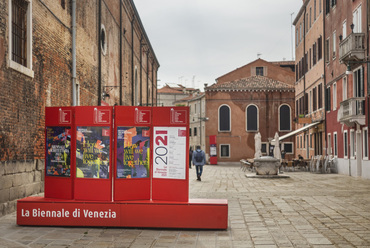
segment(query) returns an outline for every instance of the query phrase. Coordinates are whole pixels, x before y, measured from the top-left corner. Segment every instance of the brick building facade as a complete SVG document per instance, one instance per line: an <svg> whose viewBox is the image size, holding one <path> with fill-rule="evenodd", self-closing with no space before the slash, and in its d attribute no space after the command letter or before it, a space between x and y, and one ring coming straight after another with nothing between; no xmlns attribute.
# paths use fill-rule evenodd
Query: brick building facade
<svg viewBox="0 0 370 248"><path fill-rule="evenodd" d="M297 119L296 129L303 131L296 134L296 150L298 154L305 158L310 158L316 155L322 155L326 153L325 123L324 94L325 79L324 75L323 41L324 29L324 22L323 1L309 0L305 0L293 23L295 28L296 80L296 111L295 115ZM311 126L311 128L306 127Z"/></svg>
<svg viewBox="0 0 370 248"><path fill-rule="evenodd" d="M0 105L1 112L0 125L0 215L10 212L15 210L16 199L43 192L44 162L44 110L46 106L69 106L73 104L72 92L76 91L76 105L152 105L156 105L157 72L159 65L134 4L132 0L111 1L105 0L56 1L52 0L7 0L0 2ZM76 47L74 64L73 35L73 16L76 17ZM76 4L75 15L72 6L74 1Z"/></svg>
<svg viewBox="0 0 370 248"><path fill-rule="evenodd" d="M287 63L274 63L259 59L216 79L218 83L205 88L206 98L206 115L209 119L206 126L206 153L210 152L209 140L209 136L216 135L217 143L217 154L219 162L239 161L241 159L254 158L255 150L255 142L254 137L257 132L260 132L262 139L262 151L263 155L269 154L270 141L273 139L276 132L281 136L294 130L293 121L293 117L295 108L294 103L294 72L292 69L293 62ZM295 138L291 137L281 142L281 148L287 151L286 158L293 158Z"/></svg>
<svg viewBox="0 0 370 248"><path fill-rule="evenodd" d="M328 153L336 158L338 173L370 179L369 143L368 145L369 136L369 80L368 75L369 67L368 63L369 59L369 1L361 0L350 1L340 0L331 2L327 1L324 7L325 19L324 53L326 86L325 93L326 99L325 106L327 122L327 133L326 133Z"/></svg>

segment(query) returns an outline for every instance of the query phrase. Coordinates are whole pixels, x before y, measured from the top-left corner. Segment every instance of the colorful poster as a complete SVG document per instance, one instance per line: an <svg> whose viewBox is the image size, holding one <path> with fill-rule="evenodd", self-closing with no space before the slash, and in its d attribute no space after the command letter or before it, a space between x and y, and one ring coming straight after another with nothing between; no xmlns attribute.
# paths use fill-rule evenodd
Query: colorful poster
<svg viewBox="0 0 370 248"><path fill-rule="evenodd" d="M150 172L150 127L117 127L117 178L149 178Z"/></svg>
<svg viewBox="0 0 370 248"><path fill-rule="evenodd" d="M187 149L186 140L187 136L186 127L154 127L153 134L154 134L153 155L153 178L180 179L186 179L186 159Z"/></svg>
<svg viewBox="0 0 370 248"><path fill-rule="evenodd" d="M105 179L109 178L109 168L110 146L110 127L96 127L77 127L76 146L76 178L100 178Z"/></svg>
<svg viewBox="0 0 370 248"><path fill-rule="evenodd" d="M71 141L71 137L70 133L71 129L70 127L46 127L46 145L47 149L46 160L46 175L49 176L70 177L70 157Z"/></svg>

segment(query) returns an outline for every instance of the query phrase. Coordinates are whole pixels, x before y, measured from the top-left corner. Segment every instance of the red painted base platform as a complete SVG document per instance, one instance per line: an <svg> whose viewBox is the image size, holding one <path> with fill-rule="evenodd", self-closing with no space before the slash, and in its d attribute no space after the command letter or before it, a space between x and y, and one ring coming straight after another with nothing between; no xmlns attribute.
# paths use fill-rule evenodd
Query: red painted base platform
<svg viewBox="0 0 370 248"><path fill-rule="evenodd" d="M221 199L191 199L187 202L144 201L96 202L98 201L81 201L57 199L38 197L28 197L17 201L17 225L44 226L92 226L123 227L167 228L211 229L227 229L228 225L228 204L227 200Z"/></svg>

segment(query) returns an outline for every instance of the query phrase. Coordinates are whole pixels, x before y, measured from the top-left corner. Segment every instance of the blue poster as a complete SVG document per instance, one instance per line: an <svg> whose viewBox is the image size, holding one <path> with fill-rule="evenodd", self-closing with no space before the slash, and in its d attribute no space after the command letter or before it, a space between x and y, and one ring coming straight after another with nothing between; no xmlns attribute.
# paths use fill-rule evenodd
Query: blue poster
<svg viewBox="0 0 370 248"><path fill-rule="evenodd" d="M49 176L70 177L70 163L71 137L70 133L71 129L70 127L46 127L46 151L47 149L46 158L46 175Z"/></svg>

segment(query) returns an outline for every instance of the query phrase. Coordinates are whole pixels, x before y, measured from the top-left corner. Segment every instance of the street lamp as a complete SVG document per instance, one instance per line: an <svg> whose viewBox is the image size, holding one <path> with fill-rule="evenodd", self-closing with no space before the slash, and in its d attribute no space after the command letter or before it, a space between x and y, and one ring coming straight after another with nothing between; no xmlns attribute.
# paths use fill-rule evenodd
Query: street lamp
<svg viewBox="0 0 370 248"><path fill-rule="evenodd" d="M349 61L345 62L345 63L347 67L346 71L346 75L351 75L353 73L352 70L351 65L361 64L370 63L370 61Z"/></svg>
<svg viewBox="0 0 370 248"><path fill-rule="evenodd" d="M208 121L210 119L207 117L196 117L199 119L200 123L200 128L199 132L200 136L200 145L202 149L202 122Z"/></svg>

